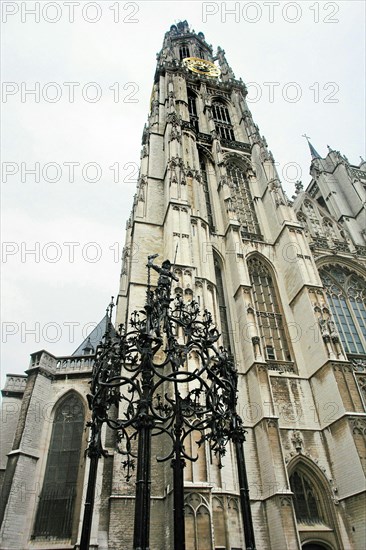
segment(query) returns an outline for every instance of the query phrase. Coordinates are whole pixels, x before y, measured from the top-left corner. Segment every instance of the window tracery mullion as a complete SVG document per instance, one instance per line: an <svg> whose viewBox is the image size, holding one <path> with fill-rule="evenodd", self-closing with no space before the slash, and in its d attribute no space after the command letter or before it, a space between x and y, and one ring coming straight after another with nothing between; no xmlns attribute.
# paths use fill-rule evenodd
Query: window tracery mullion
<svg viewBox="0 0 366 550"><path fill-rule="evenodd" d="M188 46L184 45L181 45L179 49L180 59L182 60L190 56L190 54Z"/></svg>
<svg viewBox="0 0 366 550"><path fill-rule="evenodd" d="M281 353L281 358L284 359L285 359L285 357L283 345L281 335L282 337L281 331L282 333L282 328L281 328L279 323L279 319L275 316L274 318L274 322L276 326L276 331L278 335L278 347Z"/></svg>
<svg viewBox="0 0 366 550"><path fill-rule="evenodd" d="M307 524L318 523L325 523L325 519L322 510L321 502L318 494L314 486L301 471L295 471L290 477L290 486L294 494L294 504L296 516L298 522Z"/></svg>
<svg viewBox="0 0 366 550"><path fill-rule="evenodd" d="M319 270L336 323L343 344L347 352L356 354L365 353L366 329L366 312L363 305L362 295L364 286L362 279L356 276L346 268L337 265L335 266L327 266Z"/></svg>
<svg viewBox="0 0 366 550"><path fill-rule="evenodd" d="M247 229L251 233L259 235L260 234L258 221L248 182L242 171L239 167L232 164L229 164L227 168L227 172L233 188L234 190L234 198L237 209L239 220Z"/></svg>
<svg viewBox="0 0 366 550"><path fill-rule="evenodd" d="M45 472L36 515L33 537L52 537L56 539L67 539L71 537L75 503L81 440L84 426L84 417L83 406L79 398L75 396L70 396L59 405L55 414Z"/></svg>
<svg viewBox="0 0 366 550"><path fill-rule="evenodd" d="M218 102L213 102L212 107L213 118L215 125L216 130L220 138L226 140L235 141L235 138L228 108L221 103L217 101Z"/></svg>
<svg viewBox="0 0 366 550"><path fill-rule="evenodd" d="M336 303L335 305L336 311L340 310L342 314L342 317L344 321L342 325L341 325L344 333L345 339L347 343L347 351L353 353L357 353L357 343L354 337L354 332L353 328L356 329L354 323L350 324L349 320L353 321L347 304L344 299L342 301L339 297L335 297L339 305L337 309ZM342 322L338 313L339 322L340 323ZM347 332L344 331L344 328L347 328ZM347 334L349 334L349 338L347 338ZM351 345L353 349L349 349ZM333 298L333 304L335 301Z"/></svg>
<svg viewBox="0 0 366 550"><path fill-rule="evenodd" d="M353 274L350 274L346 282L347 294L351 307L351 314L353 314L356 319L360 328L361 334L359 335L362 342L362 346L365 351L366 333L366 310L363 299L363 293L366 299L366 288L364 289L360 288L359 281L355 280ZM354 282L352 286L353 280Z"/></svg>
<svg viewBox="0 0 366 550"><path fill-rule="evenodd" d="M286 339L286 336L283 325L283 317L279 310L279 306L272 278L263 266L258 265L258 261L255 259L248 262L249 272L251 277L253 297L262 345L268 359L289 360L289 351Z"/></svg>
<svg viewBox="0 0 366 550"><path fill-rule="evenodd" d="M359 314L358 318L362 333L366 341L366 309L362 301L355 301L356 307L357 305L357 310Z"/></svg>

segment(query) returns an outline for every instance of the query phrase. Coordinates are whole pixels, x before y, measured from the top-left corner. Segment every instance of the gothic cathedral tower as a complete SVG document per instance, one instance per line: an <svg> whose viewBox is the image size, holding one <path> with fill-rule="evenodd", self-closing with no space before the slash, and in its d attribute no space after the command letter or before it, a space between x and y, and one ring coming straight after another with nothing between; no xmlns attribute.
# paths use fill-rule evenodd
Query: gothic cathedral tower
<svg viewBox="0 0 366 550"><path fill-rule="evenodd" d="M301 220L283 192L273 157L248 108L244 82L236 80L221 48L214 54L203 34L191 32L187 22L181 22L167 33L158 60L148 125L144 128L139 183L128 228L118 307L117 322L125 322L132 309L143 305L146 276L145 260L149 254L156 253L175 262L175 272L179 279L173 290L189 299L194 295L202 307L212 311L221 330L223 343L234 354L240 378L239 408L248 431L246 445L252 507L258 548L298 548L303 541L319 541L318 548L349 548L361 533L360 512L362 478L360 435L352 424L364 410L354 376L349 370L344 339L339 338L308 237ZM222 470L218 470L207 448L199 463L186 467L186 508L188 548L243 548L242 529L238 522L237 482L230 457ZM343 235L354 227L352 237L358 245L364 243L359 230L365 215L360 198L352 197L356 214L344 224ZM341 457L345 445L349 450L354 482L344 473L350 469ZM358 182L359 193L366 192ZM330 276L332 267L324 268Z"/></svg>
<svg viewBox="0 0 366 550"><path fill-rule="evenodd" d="M247 431L245 449L252 512L257 549L360 550L365 540L364 516L366 345L366 282L365 210L366 163L353 167L339 152L331 150L323 160L311 145L313 179L305 193L299 184L294 204L289 201L282 188L273 157L248 108L245 83L236 79L221 47L215 54L202 33L195 34L185 20L170 28L158 57L149 117L143 132L140 175L126 237L115 325L126 322L133 311L143 308L146 294L146 260L151 253L174 262L173 291L211 311L221 334L221 341L235 359L239 377L238 409ZM86 443L80 431L86 412L85 400L94 350L93 336L62 362L44 351L34 354L24 388L17 392L24 405L14 422L15 442L8 444L8 465L4 473L2 548L48 548L47 541L61 539L68 549L79 540L87 464L80 451ZM200 447L197 461L185 466L186 550L244 550L244 534L239 511L239 486L232 452L229 447L222 469L208 447ZM126 483L111 434L105 434L110 455L99 464L99 489L92 536L92 548L125 550L132 547L134 482ZM58 512L70 527L63 531L48 520L44 489L52 460L52 447L66 395L84 404L75 415L74 430L80 444L73 465L75 469L69 516ZM171 470L154 464L152 475L151 550L172 549ZM32 402L49 390L54 397L53 428L40 422L30 438ZM27 464L38 485L16 512L16 492ZM19 514L24 518L25 532L20 536L16 528ZM77 377L70 367L75 358L82 364ZM161 452L158 441L153 442L153 458ZM7 387L4 394L14 401L16 392Z"/></svg>

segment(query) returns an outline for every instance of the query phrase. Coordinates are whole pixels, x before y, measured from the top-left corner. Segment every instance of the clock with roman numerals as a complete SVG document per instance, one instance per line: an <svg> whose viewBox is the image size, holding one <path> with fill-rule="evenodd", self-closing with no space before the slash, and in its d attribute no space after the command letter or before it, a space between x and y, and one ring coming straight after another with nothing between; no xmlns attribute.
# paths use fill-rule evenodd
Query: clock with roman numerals
<svg viewBox="0 0 366 550"><path fill-rule="evenodd" d="M217 78L221 72L219 68L213 63L209 61L200 58L192 57L188 57L183 60L183 64L191 71L199 74Z"/></svg>

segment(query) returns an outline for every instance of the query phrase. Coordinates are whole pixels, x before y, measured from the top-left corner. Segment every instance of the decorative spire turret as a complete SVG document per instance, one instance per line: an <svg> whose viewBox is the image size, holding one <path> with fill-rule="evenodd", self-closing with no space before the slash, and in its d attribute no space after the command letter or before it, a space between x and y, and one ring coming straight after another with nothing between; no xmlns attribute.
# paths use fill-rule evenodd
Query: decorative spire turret
<svg viewBox="0 0 366 550"><path fill-rule="evenodd" d="M221 47L217 47L217 57L221 69L222 75L223 80L231 79L235 79L235 75L228 63L225 56L225 52Z"/></svg>
<svg viewBox="0 0 366 550"><path fill-rule="evenodd" d="M312 159L321 159L321 157L314 147L311 143L310 141L310 137L305 134L304 133L302 137L304 137L307 139L311 155Z"/></svg>

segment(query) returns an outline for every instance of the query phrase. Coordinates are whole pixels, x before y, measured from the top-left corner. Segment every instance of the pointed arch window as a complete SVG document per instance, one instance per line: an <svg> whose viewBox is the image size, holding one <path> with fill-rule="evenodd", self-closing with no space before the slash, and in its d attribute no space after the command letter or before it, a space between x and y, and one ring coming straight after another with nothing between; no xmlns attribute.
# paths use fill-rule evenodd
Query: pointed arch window
<svg viewBox="0 0 366 550"><path fill-rule="evenodd" d="M366 280L345 266L337 265L326 265L319 268L319 273L324 287L325 287L330 307L342 342L346 352L350 354L366 354Z"/></svg>
<svg viewBox="0 0 366 550"><path fill-rule="evenodd" d="M188 57L190 57L189 47L186 45L181 45L179 48L180 61Z"/></svg>
<svg viewBox="0 0 366 550"><path fill-rule="evenodd" d="M283 318L280 307L272 275L266 265L255 257L248 260L248 267L250 279L252 287L254 306L260 333L261 341L265 356L268 360L291 361L290 353L285 331Z"/></svg>
<svg viewBox="0 0 366 550"><path fill-rule="evenodd" d="M198 493L190 493L185 498L185 514L186 520L185 524L186 534L186 550L205 550L212 547L212 527L210 511L207 500L203 496Z"/></svg>
<svg viewBox="0 0 366 550"><path fill-rule="evenodd" d="M321 505L318 493L308 477L301 471L295 470L289 478L291 490L294 494L294 504L296 516L298 522L308 524L325 523Z"/></svg>
<svg viewBox="0 0 366 550"><path fill-rule="evenodd" d="M226 105L220 100L217 100L212 103L212 113L216 131L220 139L232 141L235 141L234 133L228 109Z"/></svg>
<svg viewBox="0 0 366 550"><path fill-rule="evenodd" d="M81 399L75 394L71 394L56 407L43 485L39 500L34 529L33 538L40 537L55 539L70 539L72 536L74 516L77 492L77 484L80 467L80 457L84 424L84 408Z"/></svg>
<svg viewBox="0 0 366 550"><path fill-rule="evenodd" d="M224 288L221 268L219 262L215 257L214 262L216 283L218 303L220 319L220 330L224 347L230 352L230 347L229 328L227 311L224 292Z"/></svg>
<svg viewBox="0 0 366 550"><path fill-rule="evenodd" d="M209 184L207 168L208 162L205 156L199 151L199 159L200 169L205 200L207 217L207 221L212 232L215 232L215 230L211 200L209 188Z"/></svg>
<svg viewBox="0 0 366 550"><path fill-rule="evenodd" d="M196 105L197 98L196 94L190 89L188 89L188 108L190 120L190 122L192 126L196 132L199 132L198 118L197 109L197 103Z"/></svg>
<svg viewBox="0 0 366 550"><path fill-rule="evenodd" d="M255 237L261 239L260 229L248 180L242 166L231 161L227 165L227 174L229 181L229 185L233 191L232 193L232 197L239 221L241 224L242 234L243 238L248 238Z"/></svg>

